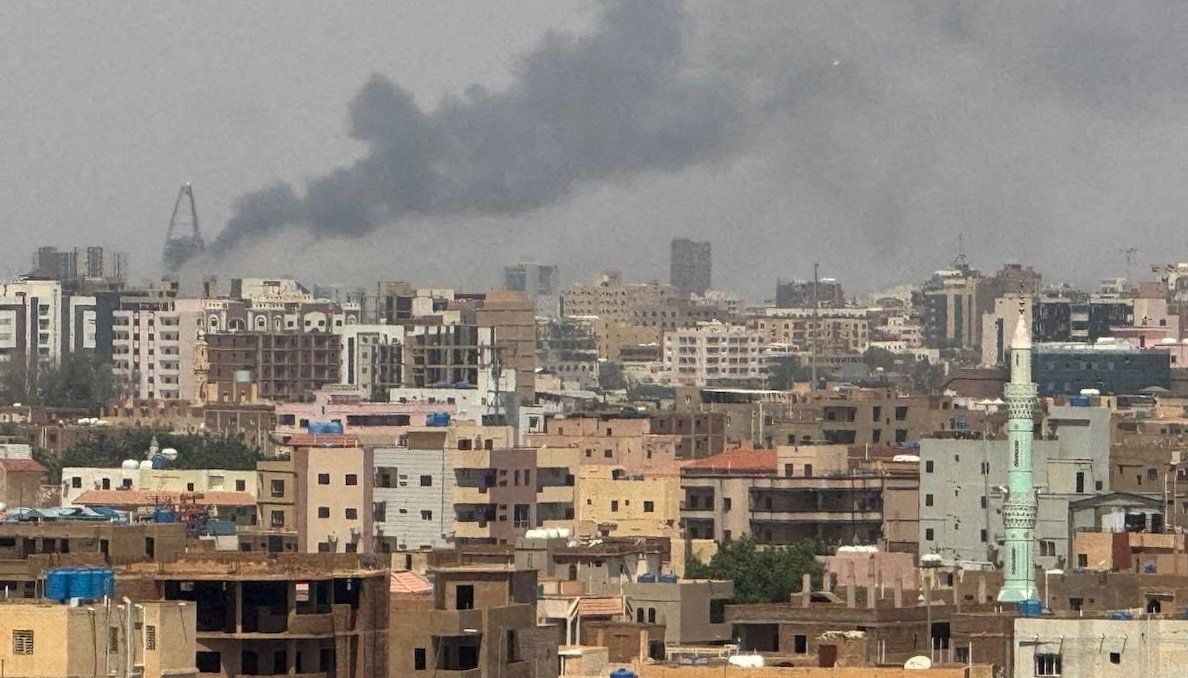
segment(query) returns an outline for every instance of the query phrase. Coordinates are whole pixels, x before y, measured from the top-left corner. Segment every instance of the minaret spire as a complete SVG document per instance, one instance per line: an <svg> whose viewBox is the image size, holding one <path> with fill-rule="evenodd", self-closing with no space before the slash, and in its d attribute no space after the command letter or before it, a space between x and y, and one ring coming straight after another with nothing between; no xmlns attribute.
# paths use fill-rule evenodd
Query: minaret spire
<svg viewBox="0 0 1188 678"><path fill-rule="evenodd" d="M1010 381L1004 386L1004 394L1009 413L1008 428L1008 494L1002 510L1005 532L1005 552L1003 561L1004 583L998 597L999 602L1017 602L1039 600L1034 571L1034 534L1037 506L1033 480L1032 457L1035 406L1037 387L1032 383L1031 366L1032 348L1030 322L1026 309L1025 298L1020 294L1020 312L1010 349Z"/></svg>

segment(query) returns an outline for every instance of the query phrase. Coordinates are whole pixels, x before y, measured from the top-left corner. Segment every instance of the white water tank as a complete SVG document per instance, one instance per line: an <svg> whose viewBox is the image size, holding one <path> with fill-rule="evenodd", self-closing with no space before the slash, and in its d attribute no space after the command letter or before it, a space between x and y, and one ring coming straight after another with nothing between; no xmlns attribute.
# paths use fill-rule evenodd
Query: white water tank
<svg viewBox="0 0 1188 678"><path fill-rule="evenodd" d="M127 459L122 462L121 467L124 470L135 470L141 467L138 461L134 459Z"/></svg>

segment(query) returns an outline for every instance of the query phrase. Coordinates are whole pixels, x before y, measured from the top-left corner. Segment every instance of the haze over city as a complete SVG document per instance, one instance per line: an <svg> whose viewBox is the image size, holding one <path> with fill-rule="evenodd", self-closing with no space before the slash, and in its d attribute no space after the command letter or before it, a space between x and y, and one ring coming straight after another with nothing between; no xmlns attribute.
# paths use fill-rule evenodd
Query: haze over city
<svg viewBox="0 0 1188 678"><path fill-rule="evenodd" d="M4 199L0 211L14 238L2 265L19 272L34 244L81 236L131 250L139 275L152 276L176 185L193 182L205 236L213 241L237 213L243 197L287 182L296 198L263 218L258 198L245 208L247 217L277 222L242 240L234 228L218 242L235 246L195 264L199 274L258 268L355 284L396 268L406 278L443 284L442 258L467 285L496 282L491 252L557 262L571 281L614 267L637 278L662 278L664 243L680 234L714 241L719 284L761 301L775 277L804 277L815 260L828 271L844 267L856 290L904 280L905 268L945 268L956 253L958 232L975 263L1012 259L1039 266L1053 279L1089 282L1078 262L1091 259L1122 275L1118 242L1139 248L1142 263L1159 263L1188 246L1181 234L1185 179L1183 74L1188 71L1185 10L1178 3L1132 2L1038 6L1015 3L881 3L877 6L789 3L655 3L527 2L504 5L356 3L344 8L267 2L239 5L110 2L101 4L9 3L0 11ZM382 91L399 92L412 119L380 101ZM388 175L387 188L368 170L368 156ZM425 152L419 189L413 146Z"/></svg>

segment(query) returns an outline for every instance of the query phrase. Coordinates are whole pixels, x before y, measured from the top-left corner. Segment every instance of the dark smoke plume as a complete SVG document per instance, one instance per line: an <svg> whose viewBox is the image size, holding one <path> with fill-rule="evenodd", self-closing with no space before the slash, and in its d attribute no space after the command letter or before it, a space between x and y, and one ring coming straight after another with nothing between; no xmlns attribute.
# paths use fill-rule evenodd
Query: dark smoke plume
<svg viewBox="0 0 1188 678"><path fill-rule="evenodd" d="M689 72L684 47L685 20L675 2L623 2L608 4L595 33L585 38L550 35L520 63L510 88L492 93L477 85L428 113L403 88L375 74L351 103L350 133L368 144L368 153L352 165L308 181L303 195L284 183L241 197L235 213L211 248L218 254L226 254L243 243L297 225L320 235L356 237L411 215L518 214L562 201L578 183L626 177L648 170L676 170L716 156L740 116L722 80Z"/></svg>

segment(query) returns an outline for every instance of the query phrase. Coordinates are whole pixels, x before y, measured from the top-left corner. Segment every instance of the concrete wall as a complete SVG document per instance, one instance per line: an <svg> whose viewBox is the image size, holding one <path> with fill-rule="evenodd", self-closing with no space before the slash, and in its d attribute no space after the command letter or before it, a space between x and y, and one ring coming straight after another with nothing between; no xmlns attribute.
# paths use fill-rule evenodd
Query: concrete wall
<svg viewBox="0 0 1188 678"><path fill-rule="evenodd" d="M1184 666L1188 666L1188 621L1164 619L1111 620L1078 618L1064 619L1038 618L1020 618L1015 621L1015 637L1032 639L1015 649L1014 676L1036 675L1036 654L1059 656L1061 665L1060 675L1082 678L1132 676L1158 678L1183 675Z"/></svg>
<svg viewBox="0 0 1188 678"><path fill-rule="evenodd" d="M381 529L385 540L395 539L398 546L413 550L428 546L438 548L446 547L448 542L444 536L454 530L455 513L453 498L455 477L444 450L417 450L386 448L376 448L374 466L394 474L394 488L375 487L375 502L385 502L385 522L376 524L376 529ZM422 487L421 476L429 476L429 484ZM431 511L431 516L426 519L421 511Z"/></svg>
<svg viewBox="0 0 1188 678"><path fill-rule="evenodd" d="M351 544L358 553L369 553L372 549L372 483L373 479L372 452L356 447L334 448L300 448L294 451L299 489L299 520L298 549L307 553L319 553L319 544L330 542L334 545L330 552L350 552ZM328 484L322 484L319 480L322 475L328 476ZM328 517L322 517L322 509L328 509ZM348 476L353 476L354 484L348 484ZM348 511L353 511L354 517L348 517Z"/></svg>

